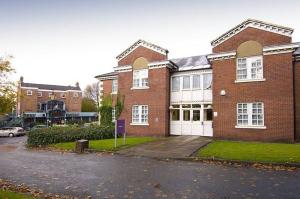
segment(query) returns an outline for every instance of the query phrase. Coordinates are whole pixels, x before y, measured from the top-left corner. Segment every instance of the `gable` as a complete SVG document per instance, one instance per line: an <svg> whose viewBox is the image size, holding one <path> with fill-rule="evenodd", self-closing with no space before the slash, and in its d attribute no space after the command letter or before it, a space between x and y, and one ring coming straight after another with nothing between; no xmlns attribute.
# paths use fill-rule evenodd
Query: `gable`
<svg viewBox="0 0 300 199"><path fill-rule="evenodd" d="M141 47L147 48L147 49L157 53L164 56L167 56L168 52L168 50L161 47L157 45L145 41L140 39L116 57L116 58L120 64L124 58L125 60L127 56L131 54L135 51Z"/></svg>
<svg viewBox="0 0 300 199"><path fill-rule="evenodd" d="M235 51L238 47L240 45L245 42L250 41L255 41L259 43L263 46L270 46L275 45L290 44L291 42L291 37L286 36L267 31L251 27L249 27L231 37L213 48L213 53L218 53L222 52Z"/></svg>
<svg viewBox="0 0 300 199"><path fill-rule="evenodd" d="M211 44L213 47L213 52L218 52L235 50L237 46L248 40L253 40L258 42L262 44L263 46L268 45L274 45L290 43L291 41L291 36L293 32L293 29L286 27L251 19L248 19L220 36L211 42ZM239 44L234 46L235 45L232 46L234 42L239 42ZM233 47L229 47L230 44L231 46Z"/></svg>
<svg viewBox="0 0 300 199"><path fill-rule="evenodd" d="M149 63L158 61L162 61L167 60L167 56L166 54L162 54L151 49L147 48L143 46L139 46L136 48L119 61L118 62L118 66L133 65L133 64L136 60L137 59L141 57L145 58Z"/></svg>

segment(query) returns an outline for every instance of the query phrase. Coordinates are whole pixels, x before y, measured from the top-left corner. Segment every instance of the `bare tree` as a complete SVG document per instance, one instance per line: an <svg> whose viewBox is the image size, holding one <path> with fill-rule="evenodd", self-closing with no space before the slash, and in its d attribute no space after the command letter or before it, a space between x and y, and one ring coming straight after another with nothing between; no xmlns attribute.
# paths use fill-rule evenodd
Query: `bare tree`
<svg viewBox="0 0 300 199"><path fill-rule="evenodd" d="M84 90L84 97L85 97L92 100L96 103L97 108L99 108L99 86L98 82L94 82L96 83L93 83L89 85L88 84Z"/></svg>

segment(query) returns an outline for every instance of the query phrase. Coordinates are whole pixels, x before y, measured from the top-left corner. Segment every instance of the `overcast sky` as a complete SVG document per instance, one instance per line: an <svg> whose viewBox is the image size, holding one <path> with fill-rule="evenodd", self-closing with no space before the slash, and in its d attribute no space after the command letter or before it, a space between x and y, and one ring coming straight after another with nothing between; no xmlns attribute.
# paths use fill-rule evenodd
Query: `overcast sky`
<svg viewBox="0 0 300 199"><path fill-rule="evenodd" d="M217 0L204 1L198 0L167 1L161 0L109 0L105 1L99 0L16 0L0 0L0 54L9 54L14 56L13 65L17 72L13 78L18 79L22 74L25 82L53 84L72 85L78 80L83 89L87 84L97 81L93 77L99 74L112 71L112 67L117 65L116 56L140 38L168 49L170 58L175 58L196 55L206 54L211 52L210 42L223 33L248 18L252 18L294 28L293 41L300 41L300 0L271 1L253 0L249 1Z"/></svg>

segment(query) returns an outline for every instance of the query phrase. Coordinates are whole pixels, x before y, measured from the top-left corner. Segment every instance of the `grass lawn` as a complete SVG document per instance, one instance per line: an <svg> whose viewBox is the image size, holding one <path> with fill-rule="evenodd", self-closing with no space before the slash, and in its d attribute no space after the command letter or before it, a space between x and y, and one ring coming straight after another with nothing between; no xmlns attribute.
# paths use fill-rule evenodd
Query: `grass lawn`
<svg viewBox="0 0 300 199"><path fill-rule="evenodd" d="M23 194L14 192L1 189L0 190L0 198L3 199L34 199L36 198Z"/></svg>
<svg viewBox="0 0 300 199"><path fill-rule="evenodd" d="M205 158L213 158L227 160L236 160L257 162L282 163L300 163L300 144L294 144L272 143L246 142L238 141L223 141L214 141L198 152L198 157Z"/></svg>
<svg viewBox="0 0 300 199"><path fill-rule="evenodd" d="M126 137L126 143L125 145L121 145L123 144L123 138L118 138L117 141L117 148L114 147L114 139L94 140L90 140L89 143L89 148L92 149L99 151L115 151L140 144L153 141L158 140L158 138L150 137ZM74 150L75 146L75 142L68 142L64 143L59 143L50 145L48 146L53 147L57 149L70 150Z"/></svg>

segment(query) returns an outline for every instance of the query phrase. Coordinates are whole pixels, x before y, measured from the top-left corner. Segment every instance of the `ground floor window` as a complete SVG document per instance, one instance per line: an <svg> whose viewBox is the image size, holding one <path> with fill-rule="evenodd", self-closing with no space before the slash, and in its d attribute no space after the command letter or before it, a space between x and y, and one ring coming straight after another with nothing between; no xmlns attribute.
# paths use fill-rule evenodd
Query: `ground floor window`
<svg viewBox="0 0 300 199"><path fill-rule="evenodd" d="M255 103L238 103L237 106L237 126L264 126L264 104L261 102L257 102Z"/></svg>
<svg viewBox="0 0 300 199"><path fill-rule="evenodd" d="M210 104L176 104L171 106L171 120L174 121L212 121L213 119L213 112L212 105Z"/></svg>
<svg viewBox="0 0 300 199"><path fill-rule="evenodd" d="M141 124L147 124L148 122L148 105L135 105L133 106L132 107L132 123Z"/></svg>

